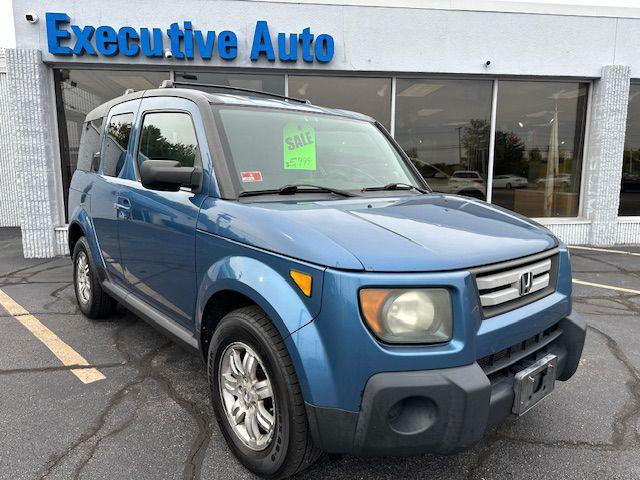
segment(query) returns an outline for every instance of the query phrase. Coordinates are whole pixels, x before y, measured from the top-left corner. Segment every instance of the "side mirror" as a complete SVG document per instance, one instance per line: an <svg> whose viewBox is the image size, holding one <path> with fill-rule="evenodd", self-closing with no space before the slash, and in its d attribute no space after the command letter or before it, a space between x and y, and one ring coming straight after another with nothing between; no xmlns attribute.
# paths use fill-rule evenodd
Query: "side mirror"
<svg viewBox="0 0 640 480"><path fill-rule="evenodd" d="M145 160L140 167L140 174L142 185L146 188L154 190L171 191L178 191L181 187L185 187L195 189L199 188L202 180L202 169L199 167L187 167L181 166L180 162L171 160Z"/></svg>
<svg viewBox="0 0 640 480"><path fill-rule="evenodd" d="M91 171L96 172L98 171L100 163L101 156L99 151L95 153L94 153L92 158L91 165Z"/></svg>

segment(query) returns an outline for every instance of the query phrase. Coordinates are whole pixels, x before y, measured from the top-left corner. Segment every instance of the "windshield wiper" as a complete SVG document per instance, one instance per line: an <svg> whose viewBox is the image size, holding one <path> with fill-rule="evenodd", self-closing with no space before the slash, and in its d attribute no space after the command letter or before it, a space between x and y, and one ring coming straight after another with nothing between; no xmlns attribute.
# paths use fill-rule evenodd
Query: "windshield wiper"
<svg viewBox="0 0 640 480"><path fill-rule="evenodd" d="M332 193L344 197L353 197L356 195L346 191L318 185L308 184L288 184L290 185L285 185L278 189L261 190L251 191L244 191L239 194L239 197L273 194L284 195L292 195L298 193L314 191Z"/></svg>
<svg viewBox="0 0 640 480"><path fill-rule="evenodd" d="M360 191L364 192L371 191L408 190L415 190L419 192L425 194L430 192L422 188L414 186L409 184L403 183L397 183L393 182L395 183L390 183L383 186L371 187L364 188Z"/></svg>

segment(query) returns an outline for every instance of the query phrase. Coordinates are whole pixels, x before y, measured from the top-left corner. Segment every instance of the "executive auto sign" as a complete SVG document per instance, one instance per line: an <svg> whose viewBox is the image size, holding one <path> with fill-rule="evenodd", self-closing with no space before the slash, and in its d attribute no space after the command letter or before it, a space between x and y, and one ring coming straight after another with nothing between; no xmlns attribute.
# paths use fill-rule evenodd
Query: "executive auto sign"
<svg viewBox="0 0 640 480"><path fill-rule="evenodd" d="M71 23L70 17L65 13L47 12L46 17L46 26L48 50L51 54L58 56L103 56L110 57L118 55L133 57L142 55L150 58L159 57L170 57L178 60L199 58L208 60L217 55L220 59L229 61L236 59L239 53L238 37L235 32L228 30L218 32L195 29L191 21L183 21L181 26L178 22L173 23L165 30L158 28L135 28L126 26L116 29L110 26L79 26ZM334 41L332 36L327 34L315 35L308 26L299 33L277 33L272 37L267 21L261 20L256 23L249 53L251 62L263 59L270 61L296 62L300 59L309 63L316 62L326 63L331 61L334 55Z"/></svg>

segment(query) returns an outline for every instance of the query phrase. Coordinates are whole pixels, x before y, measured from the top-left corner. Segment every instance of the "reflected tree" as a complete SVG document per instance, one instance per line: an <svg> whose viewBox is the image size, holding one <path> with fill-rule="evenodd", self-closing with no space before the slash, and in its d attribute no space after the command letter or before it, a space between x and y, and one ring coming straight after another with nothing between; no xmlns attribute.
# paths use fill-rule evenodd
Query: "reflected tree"
<svg viewBox="0 0 640 480"><path fill-rule="evenodd" d="M131 123L127 122L113 122L109 124L107 133L121 148L126 149L128 145L129 138L131 130Z"/></svg>
<svg viewBox="0 0 640 480"><path fill-rule="evenodd" d="M507 132L497 131L496 136L495 161L495 174L513 174L522 171L524 159L525 145L521 138L513 132Z"/></svg>
<svg viewBox="0 0 640 480"><path fill-rule="evenodd" d="M188 145L180 142L174 143L170 141L162 134L160 129L154 125L148 125L143 128L141 153L149 159L158 159L179 161L184 166L193 166L196 152L196 145L192 144Z"/></svg>
<svg viewBox="0 0 640 480"><path fill-rule="evenodd" d="M490 134L490 121L483 119L471 119L468 126L465 127L461 142L463 148L467 151L466 168L480 172L485 173L486 160L488 155L488 150Z"/></svg>

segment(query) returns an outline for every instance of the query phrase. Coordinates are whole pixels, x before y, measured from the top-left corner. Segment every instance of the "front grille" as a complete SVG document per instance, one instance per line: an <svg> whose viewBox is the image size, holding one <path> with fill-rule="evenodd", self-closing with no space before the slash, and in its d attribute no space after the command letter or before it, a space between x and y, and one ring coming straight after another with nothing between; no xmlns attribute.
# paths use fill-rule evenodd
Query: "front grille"
<svg viewBox="0 0 640 480"><path fill-rule="evenodd" d="M525 340L493 354L480 358L477 362L487 376L491 379L502 373L508 374L513 369L519 369L523 366L523 362L531 361L545 353L548 347L557 339L561 336L562 331L557 324Z"/></svg>
<svg viewBox="0 0 640 480"><path fill-rule="evenodd" d="M473 271L483 315L486 318L515 309L537 300L555 291L556 285L558 256L557 249L525 258L480 268Z"/></svg>

